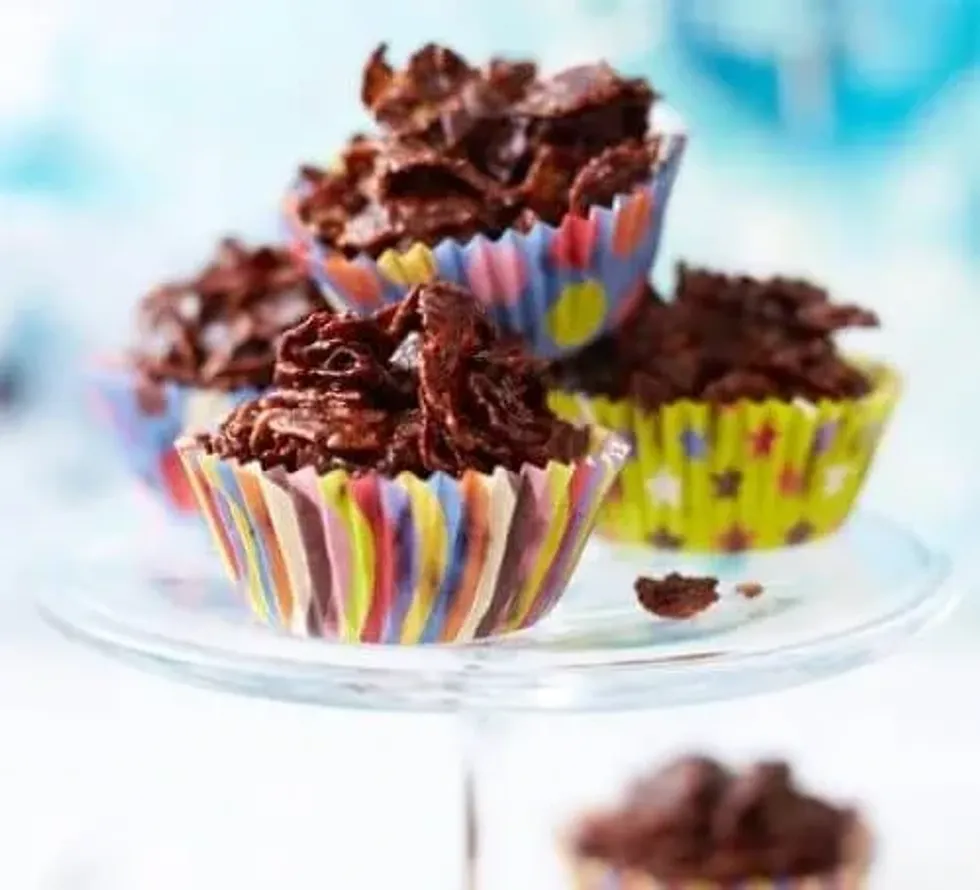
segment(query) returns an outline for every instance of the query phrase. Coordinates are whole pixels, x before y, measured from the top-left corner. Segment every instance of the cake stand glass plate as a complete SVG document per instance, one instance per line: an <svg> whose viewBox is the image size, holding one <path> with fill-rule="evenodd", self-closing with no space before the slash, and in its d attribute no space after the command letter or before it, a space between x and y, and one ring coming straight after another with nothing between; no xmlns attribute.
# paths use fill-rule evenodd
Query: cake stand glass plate
<svg viewBox="0 0 980 890"><path fill-rule="evenodd" d="M421 710L573 710L645 708L760 692L819 678L872 659L940 613L951 599L946 560L900 526L874 515L858 515L837 536L789 550L701 557L591 542L566 596L552 614L536 627L505 637L468 645L381 646L295 638L256 624L205 548L186 547L186 529L176 543L164 535L142 536L138 529L90 542L40 586L43 612L60 628L111 653L187 680L243 693L343 707ZM654 618L639 607L631 589L637 574L660 575L671 570L718 576L723 599L693 621L673 622ZM750 601L734 591L735 583L759 581L764 593Z"/></svg>
<svg viewBox="0 0 980 890"><path fill-rule="evenodd" d="M870 514L859 514L836 537L783 551L697 557L591 542L569 589L556 610L535 628L471 645L373 646L294 638L255 624L238 596L218 572L215 559L187 529L148 534L137 525L115 535L94 535L48 579L37 579L43 613L62 631L119 657L187 681L258 696L335 706L395 710L448 710L460 715L464 834L462 887L478 888L487 864L479 858L488 831L503 830L510 819L489 814L482 776L496 758L500 726L519 712L611 710L660 707L762 692L822 678L874 659L945 612L955 600L946 559L899 525ZM671 622L653 618L637 605L631 588L638 574L657 575L673 570L719 577L723 599L693 621ZM746 600L734 586L748 580L763 585L762 595Z"/></svg>

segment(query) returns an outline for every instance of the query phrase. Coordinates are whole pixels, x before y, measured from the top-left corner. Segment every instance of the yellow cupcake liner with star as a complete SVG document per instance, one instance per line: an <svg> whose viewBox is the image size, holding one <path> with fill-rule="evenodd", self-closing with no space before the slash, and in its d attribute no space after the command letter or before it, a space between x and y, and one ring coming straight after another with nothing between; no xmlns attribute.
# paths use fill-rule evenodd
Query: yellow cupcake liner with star
<svg viewBox="0 0 980 890"><path fill-rule="evenodd" d="M852 359L873 381L872 391L862 398L845 400L743 401L725 406L683 399L649 413L627 399L618 401L559 391L550 394L551 409L566 419L597 424L617 431L628 438L634 452L602 509L597 530L604 536L627 542L646 543L659 548L699 552L732 552L799 544L831 534L842 525L856 503L885 428L901 393L901 378L893 368L879 362Z"/></svg>

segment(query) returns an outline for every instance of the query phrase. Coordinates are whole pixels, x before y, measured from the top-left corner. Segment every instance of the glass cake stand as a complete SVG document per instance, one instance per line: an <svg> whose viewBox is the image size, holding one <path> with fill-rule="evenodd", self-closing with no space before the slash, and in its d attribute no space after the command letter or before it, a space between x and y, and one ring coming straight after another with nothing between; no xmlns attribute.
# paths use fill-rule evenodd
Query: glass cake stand
<svg viewBox="0 0 980 890"><path fill-rule="evenodd" d="M289 637L256 625L205 549L186 546L186 529L174 542L159 534L149 542L136 531L105 537L60 569L57 583L40 583L42 612L57 628L110 654L179 679L244 694L337 707L456 713L461 726L468 865L466 887L476 886L479 813L477 780L494 745L494 721L521 712L619 710L662 707L764 692L823 678L874 660L946 612L954 601L957 586L949 582L947 560L899 525L871 514L859 514L835 537L788 550L724 556L695 556L591 542L564 600L546 620L530 630L472 645L387 646L346 644ZM638 574L654 575L673 570L719 577L723 596L718 604L691 621L673 622L654 618L637 605L631 587ZM764 593L748 600L734 589L744 580L761 583Z"/></svg>

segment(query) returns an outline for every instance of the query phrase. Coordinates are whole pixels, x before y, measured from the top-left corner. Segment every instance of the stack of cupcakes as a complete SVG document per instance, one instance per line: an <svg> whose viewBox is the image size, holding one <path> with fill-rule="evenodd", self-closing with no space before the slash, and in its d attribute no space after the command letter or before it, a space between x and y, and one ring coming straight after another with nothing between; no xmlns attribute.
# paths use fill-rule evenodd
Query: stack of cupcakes
<svg viewBox="0 0 980 890"><path fill-rule="evenodd" d="M380 48L369 57L361 97L377 124L374 134L353 136L327 169L302 168L285 202L288 248L247 249L230 241L198 278L155 290L140 305L141 348L95 373L97 401L139 474L177 512L204 514L225 565L258 618L293 633L366 642L463 641L526 627L546 615L563 591L629 448L599 426L564 422L549 408L545 360L564 356L616 328L643 295L685 140L649 85L599 62L543 77L532 62L494 60L478 68L444 47L427 45L395 71Z"/></svg>
<svg viewBox="0 0 980 890"><path fill-rule="evenodd" d="M443 46L426 45L396 71L380 46L369 58L360 90L375 132L353 136L326 168L302 167L284 202L287 246L250 249L228 240L200 276L156 289L140 303L140 349L95 373L97 401L140 476L177 512L205 517L226 568L258 618L293 633L365 642L464 641L526 627L543 617L561 596L594 524L617 537L669 547L731 550L805 540L838 526L853 501L898 390L895 374L876 364L844 361L829 338L838 328L875 321L861 310L833 306L819 288L780 279L762 282L682 269L676 299L665 304L648 285L686 136L647 82L621 75L603 62L542 76L534 63L494 60L477 67Z"/></svg>
<svg viewBox="0 0 980 890"><path fill-rule="evenodd" d="M371 56L364 75L361 98L378 125L376 134L354 137L329 169L303 169L284 206L288 235L333 307L363 313L398 300L413 284L439 278L469 287L501 329L522 337L537 355L552 362L553 408L567 419L614 428L631 442L634 455L600 519L600 530L615 538L661 548L724 552L798 544L829 533L841 525L856 501L881 433L900 392L897 376L883 364L841 357L831 337L842 327L876 325L877 318L855 307L836 306L820 287L781 277L763 281L681 267L673 300L663 302L649 286L669 197L686 142L676 118L646 82L621 76L605 64L577 67L543 79L533 63L494 61L479 69L447 49L427 45L399 71L388 65L383 46Z"/></svg>

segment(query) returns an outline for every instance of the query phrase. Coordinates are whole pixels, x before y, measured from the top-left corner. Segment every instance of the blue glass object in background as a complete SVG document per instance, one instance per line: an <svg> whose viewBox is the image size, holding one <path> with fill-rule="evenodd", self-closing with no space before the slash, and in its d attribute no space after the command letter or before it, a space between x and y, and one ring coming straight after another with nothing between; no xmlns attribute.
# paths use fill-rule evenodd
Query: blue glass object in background
<svg viewBox="0 0 980 890"><path fill-rule="evenodd" d="M802 142L832 146L879 141L903 134L943 89L980 62L980 0L719 0L674 0L670 16L672 40L694 69L718 84L728 97L766 124Z"/></svg>
<svg viewBox="0 0 980 890"><path fill-rule="evenodd" d="M97 195L106 178L95 159L94 154L68 125L45 124L31 127L6 141L0 140L0 193L53 198L60 201L78 202Z"/></svg>

